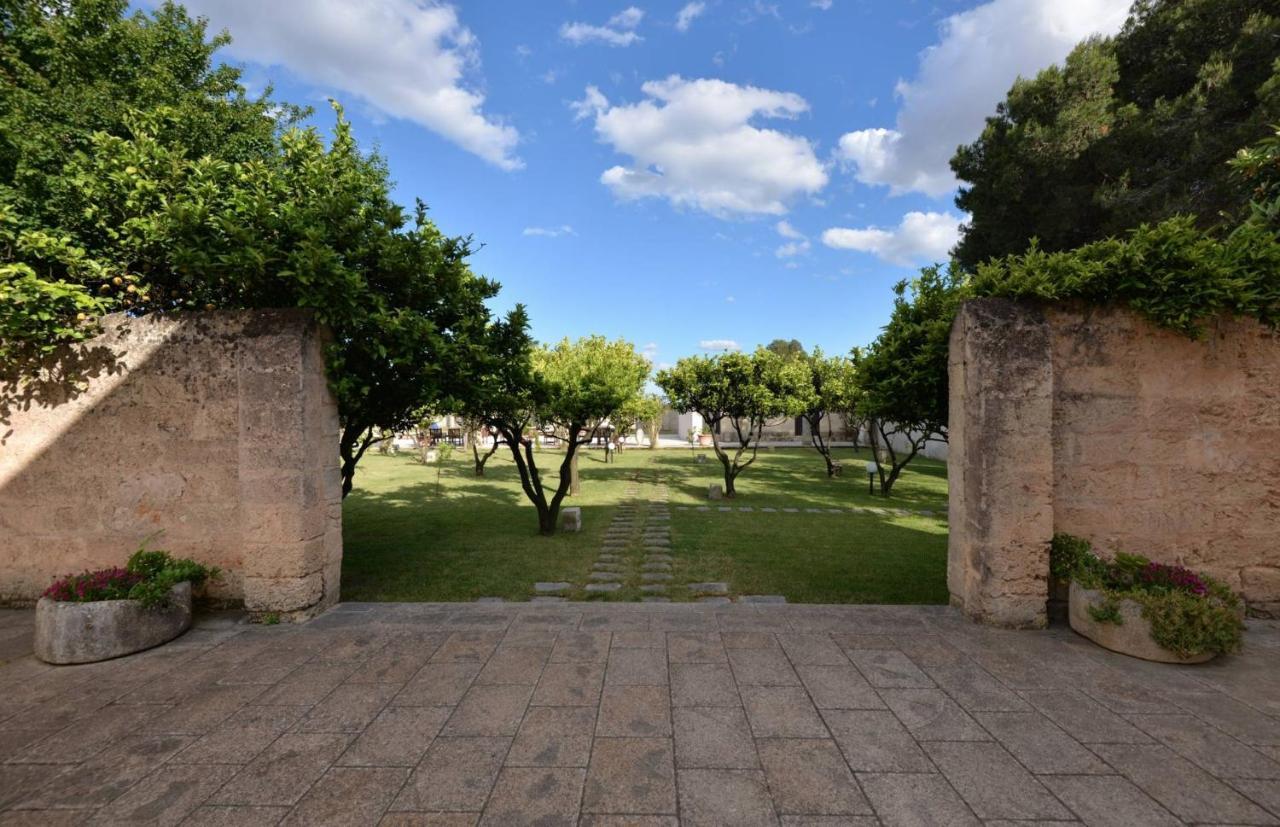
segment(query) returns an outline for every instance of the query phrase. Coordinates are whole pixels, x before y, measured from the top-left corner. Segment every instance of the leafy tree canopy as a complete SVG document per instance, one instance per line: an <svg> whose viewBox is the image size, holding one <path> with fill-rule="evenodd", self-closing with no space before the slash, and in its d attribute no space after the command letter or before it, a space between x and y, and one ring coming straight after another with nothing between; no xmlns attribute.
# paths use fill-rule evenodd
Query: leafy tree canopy
<svg viewBox="0 0 1280 827"><path fill-rule="evenodd" d="M505 321L491 326L487 335L490 344L481 355L483 367L473 372L474 389L469 393L466 408L498 430L511 452L525 493L537 510L541 534L554 534L563 500L569 494L575 458L579 447L591 440L602 423L636 399L649 373L649 363L629 342L593 336L573 341L566 339L553 346L534 348L527 335L527 320L519 309ZM539 434L554 435L566 444L555 485L544 484L533 446Z"/></svg>
<svg viewBox="0 0 1280 827"><path fill-rule="evenodd" d="M136 314L187 309L306 307L333 330L327 366L343 422L341 445L345 494L375 427L387 432L410 425L415 412L469 393L468 372L490 321L484 301L496 294L497 284L474 275L469 268L470 240L446 237L428 220L422 203L410 214L392 200L388 172L381 158L361 152L340 112L328 143L314 130L294 126L301 110L246 95L237 70L212 63L226 37L207 38L204 25L171 3L150 14L128 14L125 0L0 0L0 308L0 356L7 368L29 376L55 350L93 334L100 314L121 310Z"/></svg>
<svg viewBox="0 0 1280 827"><path fill-rule="evenodd" d="M958 150L951 167L964 183L956 204L972 216L954 253L958 265L971 270L987 259L1025 251L1034 238L1043 252L1066 250L1181 214L1193 216L1196 227L1233 226L1248 209L1248 196L1232 181L1227 163L1239 147L1257 143L1280 118L1280 14L1271 0L1138 0L1123 30L1113 38L1085 40L1063 64L1016 82L976 142Z"/></svg>
<svg viewBox="0 0 1280 827"><path fill-rule="evenodd" d="M657 374L657 381L676 410L697 412L712 429L714 451L724 467L725 496L734 497L736 477L755 460L763 429L770 419L799 415L809 381L807 364L799 358L785 358L766 348L759 348L752 354L735 353L680 359L675 366ZM736 443L732 456L721 443L725 437Z"/></svg>

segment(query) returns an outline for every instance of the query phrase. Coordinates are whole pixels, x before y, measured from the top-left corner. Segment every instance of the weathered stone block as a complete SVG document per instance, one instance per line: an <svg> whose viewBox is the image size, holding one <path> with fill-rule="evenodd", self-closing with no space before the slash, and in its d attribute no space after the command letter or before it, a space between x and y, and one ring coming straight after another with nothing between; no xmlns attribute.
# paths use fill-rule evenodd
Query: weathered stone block
<svg viewBox="0 0 1280 827"><path fill-rule="evenodd" d="M720 484L713 483L708 486L708 500L721 500L723 497L723 490Z"/></svg>
<svg viewBox="0 0 1280 827"><path fill-rule="evenodd" d="M568 532L577 532L582 530L582 513L580 507L570 507L561 509L561 530Z"/></svg>
<svg viewBox="0 0 1280 827"><path fill-rule="evenodd" d="M209 591L222 599L245 599L242 583L253 585L252 607L260 611L298 612L297 579L311 577L321 584L312 609L336 598L340 578L341 514L336 434L338 413L324 373L324 333L308 312L298 310L160 314L143 318L105 317L102 334L86 343L95 356L84 389L15 410L0 457L0 601L32 601L57 574L121 564L143 538L163 529L162 547L225 571ZM278 601L269 595L272 582L284 586Z"/></svg>

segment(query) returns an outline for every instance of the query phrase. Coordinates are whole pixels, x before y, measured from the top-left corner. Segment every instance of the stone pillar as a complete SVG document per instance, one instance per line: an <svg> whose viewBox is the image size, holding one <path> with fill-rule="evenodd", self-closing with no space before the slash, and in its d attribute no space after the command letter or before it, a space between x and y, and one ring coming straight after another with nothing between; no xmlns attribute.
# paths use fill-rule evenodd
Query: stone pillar
<svg viewBox="0 0 1280 827"><path fill-rule="evenodd" d="M287 329L277 336L259 335L254 348L241 349L237 366L240 386L240 489L244 526L244 602L249 611L277 613L294 620L312 616L338 601L341 560L341 484L335 449L339 426L336 408L326 382L323 352L324 339L313 326L312 335L299 336L296 329Z"/></svg>
<svg viewBox="0 0 1280 827"><path fill-rule="evenodd" d="M949 508L950 523L948 577L951 601L972 618L988 624L1010 627L1044 627L1048 594L1048 548L1053 532L1053 382L1051 341L1048 327L1039 309L1001 299L981 299L966 303L957 315L950 337Z"/></svg>

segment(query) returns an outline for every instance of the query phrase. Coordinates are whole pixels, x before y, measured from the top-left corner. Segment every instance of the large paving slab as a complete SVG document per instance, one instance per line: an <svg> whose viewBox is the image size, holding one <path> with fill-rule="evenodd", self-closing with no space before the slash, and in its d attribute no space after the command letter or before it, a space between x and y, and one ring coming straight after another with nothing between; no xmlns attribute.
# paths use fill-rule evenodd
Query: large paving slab
<svg viewBox="0 0 1280 827"><path fill-rule="evenodd" d="M173 644L115 661L75 667L47 667L30 656L31 612L0 610L0 638L9 644L0 663L0 823L306 824L850 825L1023 823L1146 824L1211 823L1280 824L1280 622L1251 620L1244 654L1195 668L1137 662L1099 649L1065 629L1013 632L975 626L947 607L563 603L551 604L342 604L305 626L249 626L228 615L207 616Z"/></svg>

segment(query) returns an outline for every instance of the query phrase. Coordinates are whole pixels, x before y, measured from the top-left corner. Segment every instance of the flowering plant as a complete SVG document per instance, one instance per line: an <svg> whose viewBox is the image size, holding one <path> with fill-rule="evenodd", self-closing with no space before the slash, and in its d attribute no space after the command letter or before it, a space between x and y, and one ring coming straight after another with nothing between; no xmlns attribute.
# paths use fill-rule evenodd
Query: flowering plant
<svg viewBox="0 0 1280 827"><path fill-rule="evenodd" d="M1226 585L1206 575L1180 566L1154 562L1143 556L1119 552L1109 561L1096 555L1087 541L1067 535L1056 535L1051 546L1051 570L1056 576L1070 578L1085 588L1101 592L1103 600L1098 604L1089 606L1088 612L1097 623L1123 623L1118 604L1120 600L1133 600L1141 606L1143 618L1149 621L1153 640L1161 646L1185 657L1211 652L1230 653L1240 649L1243 628L1243 603Z"/></svg>
<svg viewBox="0 0 1280 827"><path fill-rule="evenodd" d="M132 555L125 568L113 567L64 577L54 581L43 593L43 597L62 602L88 602L124 599L138 600L145 608L159 608L167 605L169 591L179 582L190 581L194 588L219 574L218 569L206 567L188 559L174 558L166 552L149 550L145 544Z"/></svg>
<svg viewBox="0 0 1280 827"><path fill-rule="evenodd" d="M142 578L124 568L114 567L75 575L68 575L57 580L44 591L42 595L57 601L84 602L127 598L130 591Z"/></svg>

